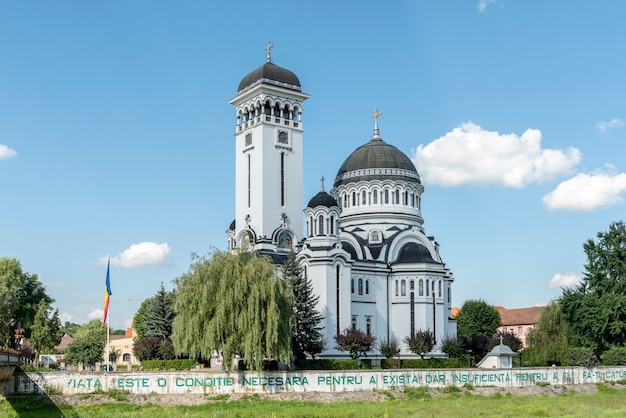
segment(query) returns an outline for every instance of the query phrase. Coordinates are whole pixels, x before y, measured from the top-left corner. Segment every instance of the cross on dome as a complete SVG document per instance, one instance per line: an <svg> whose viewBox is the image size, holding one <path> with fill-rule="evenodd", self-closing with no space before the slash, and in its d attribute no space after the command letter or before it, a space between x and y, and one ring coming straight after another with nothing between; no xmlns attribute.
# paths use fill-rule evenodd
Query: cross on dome
<svg viewBox="0 0 626 418"><path fill-rule="evenodd" d="M375 123L374 124L374 137L378 138L379 136L378 117L383 114L377 109L379 108L375 108L375 110L371 117L374 118Z"/></svg>
<svg viewBox="0 0 626 418"><path fill-rule="evenodd" d="M273 46L269 39L264 49L267 51L267 55L266 56L268 64L270 61L271 63L271 49Z"/></svg>
<svg viewBox="0 0 626 418"><path fill-rule="evenodd" d="M319 191L324 192L324 184L325 178L322 174L321 180L320 178L321 184L321 190Z"/></svg>

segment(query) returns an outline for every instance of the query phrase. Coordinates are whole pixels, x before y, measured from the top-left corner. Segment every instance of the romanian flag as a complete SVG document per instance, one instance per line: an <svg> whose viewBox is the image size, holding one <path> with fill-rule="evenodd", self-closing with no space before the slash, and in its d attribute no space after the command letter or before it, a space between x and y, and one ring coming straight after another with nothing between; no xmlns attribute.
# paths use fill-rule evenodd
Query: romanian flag
<svg viewBox="0 0 626 418"><path fill-rule="evenodd" d="M110 257L109 257L107 265L106 283L105 286L104 307L104 318L103 323L105 323L106 324L109 307L109 302L111 293L110 280Z"/></svg>

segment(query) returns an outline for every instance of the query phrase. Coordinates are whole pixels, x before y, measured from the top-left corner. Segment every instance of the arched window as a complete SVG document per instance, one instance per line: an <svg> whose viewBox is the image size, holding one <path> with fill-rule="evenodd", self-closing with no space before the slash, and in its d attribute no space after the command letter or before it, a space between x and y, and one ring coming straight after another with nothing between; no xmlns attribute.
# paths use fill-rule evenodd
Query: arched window
<svg viewBox="0 0 626 418"><path fill-rule="evenodd" d="M438 297L442 297L442 282L441 279L438 283Z"/></svg>
<svg viewBox="0 0 626 418"><path fill-rule="evenodd" d="M386 189L384 191L384 204L389 204L389 191L390 190Z"/></svg>
<svg viewBox="0 0 626 418"><path fill-rule="evenodd" d="M401 204L400 203L400 197L399 192L400 194L399 190L395 190L395 194L394 199L395 199L394 203L397 205Z"/></svg>
<svg viewBox="0 0 626 418"><path fill-rule="evenodd" d="M351 279L351 293L354 294L355 287L354 284L354 279Z"/></svg>
<svg viewBox="0 0 626 418"><path fill-rule="evenodd" d="M360 277L360 279L358 279L358 293L359 295L363 295L363 281Z"/></svg>
<svg viewBox="0 0 626 418"><path fill-rule="evenodd" d="M125 362L130 362L131 360L131 354L129 353L124 353L122 357L122 360Z"/></svg>
<svg viewBox="0 0 626 418"><path fill-rule="evenodd" d="M351 325L353 330L356 330L357 326L357 318L355 314L354 316L353 314L352 319Z"/></svg>
<svg viewBox="0 0 626 418"><path fill-rule="evenodd" d="M397 279L395 281L395 296L398 297L399 295L399 283Z"/></svg>
<svg viewBox="0 0 626 418"><path fill-rule="evenodd" d="M323 215L319 215L318 220L318 235L324 235L324 219Z"/></svg>
<svg viewBox="0 0 626 418"><path fill-rule="evenodd" d="M429 284L429 280L426 280L426 296L429 296L430 294L429 292L430 288Z"/></svg>
<svg viewBox="0 0 626 418"><path fill-rule="evenodd" d="M410 280L410 291L413 292L415 290L414 285L414 280Z"/></svg>
<svg viewBox="0 0 626 418"><path fill-rule="evenodd" d="M347 193L343 193L343 199L342 197L343 205L344 208L347 207L348 201L346 194Z"/></svg>
<svg viewBox="0 0 626 418"><path fill-rule="evenodd" d="M356 206L356 192L352 192L352 206Z"/></svg>
<svg viewBox="0 0 626 418"><path fill-rule="evenodd" d="M365 283L366 287L365 288L365 292L368 296L369 294L369 280L366 280Z"/></svg>
<svg viewBox="0 0 626 418"><path fill-rule="evenodd" d="M366 322L366 333L367 335L371 335L371 317L367 317Z"/></svg>
<svg viewBox="0 0 626 418"><path fill-rule="evenodd" d="M403 279L401 282L401 296L406 296L406 280Z"/></svg>
<svg viewBox="0 0 626 418"><path fill-rule="evenodd" d="M330 217L329 234L334 235L335 227L335 220L334 215L331 215Z"/></svg>
<svg viewBox="0 0 626 418"><path fill-rule="evenodd" d="M372 193L372 198L373 202L371 203L375 204L378 204L378 190L376 189L374 189Z"/></svg>
<svg viewBox="0 0 626 418"><path fill-rule="evenodd" d="M423 279L420 279L419 282L419 296L424 296L424 283Z"/></svg>
<svg viewBox="0 0 626 418"><path fill-rule="evenodd" d="M366 205L367 203L367 193L364 189L361 194L361 205Z"/></svg>
<svg viewBox="0 0 626 418"><path fill-rule="evenodd" d="M313 236L314 234L314 227L313 218L311 215L309 218L309 236Z"/></svg>
<svg viewBox="0 0 626 418"><path fill-rule="evenodd" d="M410 295L410 336L413 337L415 333L415 301L414 292L411 292Z"/></svg>

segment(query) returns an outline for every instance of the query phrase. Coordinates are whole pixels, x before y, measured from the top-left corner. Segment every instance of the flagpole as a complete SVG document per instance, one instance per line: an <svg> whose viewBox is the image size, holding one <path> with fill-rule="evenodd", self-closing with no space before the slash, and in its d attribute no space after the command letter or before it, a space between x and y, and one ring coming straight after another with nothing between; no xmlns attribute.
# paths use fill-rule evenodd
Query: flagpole
<svg viewBox="0 0 626 418"><path fill-rule="evenodd" d="M108 372L109 367L108 366L110 359L110 352L109 354L110 346L110 315L109 317L110 309L110 302L108 301L105 308L106 309L105 316L108 320L106 321L107 329L106 331L107 335L106 348L105 353L106 351L105 364L105 372ZM108 252L107 275L107 294L110 290L110 276L109 272L110 268L110 251Z"/></svg>

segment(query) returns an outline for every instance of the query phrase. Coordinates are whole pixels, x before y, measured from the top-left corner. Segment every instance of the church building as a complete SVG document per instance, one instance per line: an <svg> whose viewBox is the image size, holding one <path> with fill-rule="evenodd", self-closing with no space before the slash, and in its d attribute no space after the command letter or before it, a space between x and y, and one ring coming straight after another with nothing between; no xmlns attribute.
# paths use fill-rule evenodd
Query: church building
<svg viewBox="0 0 626 418"><path fill-rule="evenodd" d="M440 345L444 338L456 336L456 321L451 318L451 287L455 277L440 258L438 244L433 237L425 235L421 206L424 189L417 171L409 157L382 139L378 125L379 111L373 113L374 128L371 139L354 150L339 168L330 191L325 191L323 177L321 190L303 207L303 104L310 96L303 92L298 78L293 72L272 63L268 42L266 62L241 79L236 97L229 102L236 107L236 209L235 218L227 231L229 251L241 247L249 247L279 263L294 250L305 274L312 283L315 294L319 296L318 310L322 315L327 350L319 357L340 358L347 355L336 350L333 337L350 326L377 337L378 342L395 337L401 345L401 357L416 357L401 340L419 330L430 330L435 334L436 344L429 356L442 356ZM377 351L369 354L376 358Z"/></svg>

